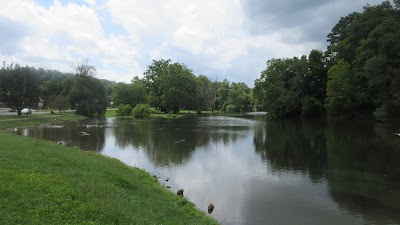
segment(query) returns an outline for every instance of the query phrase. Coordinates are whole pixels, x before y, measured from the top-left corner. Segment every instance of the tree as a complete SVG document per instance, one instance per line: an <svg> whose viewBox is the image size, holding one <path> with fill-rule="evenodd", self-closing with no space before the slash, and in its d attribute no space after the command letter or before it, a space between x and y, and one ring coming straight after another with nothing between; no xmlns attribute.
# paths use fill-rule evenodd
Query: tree
<svg viewBox="0 0 400 225"><path fill-rule="evenodd" d="M242 82L238 82L240 83L232 83L228 93L228 98L225 109L228 112L232 112L241 113L246 112L251 110L250 107L250 99L249 101L250 89L246 84Z"/></svg>
<svg viewBox="0 0 400 225"><path fill-rule="evenodd" d="M162 59L160 60L153 60L152 64L148 66L148 68L144 73L144 85L149 96L149 101L152 106L157 108L161 108L162 112L167 110L162 108L161 99L160 81L161 77L167 74L167 70L170 65L171 61L170 59L166 60Z"/></svg>
<svg viewBox="0 0 400 225"><path fill-rule="evenodd" d="M172 111L175 113L179 111L183 107L192 108L195 95L195 88L196 86L195 77L190 69L185 64L175 63L171 64L171 60L160 60L158 61L153 61L144 74L144 84L147 90L149 97L149 101L152 106L159 108L164 112Z"/></svg>
<svg viewBox="0 0 400 225"><path fill-rule="evenodd" d="M220 109L224 112L226 111L226 106L228 105L228 101L230 85L231 85L229 81L226 79L225 79L217 86L219 86L217 91L218 95L217 99L218 103Z"/></svg>
<svg viewBox="0 0 400 225"><path fill-rule="evenodd" d="M212 83L208 78L208 77L204 75L201 75L196 78L196 83L195 106L197 111L200 112L203 110L208 110L212 108L214 101L214 93Z"/></svg>
<svg viewBox="0 0 400 225"><path fill-rule="evenodd" d="M120 116L128 116L132 114L132 109L131 105L127 104L126 105L124 104L120 104L118 107L117 115L118 114Z"/></svg>
<svg viewBox="0 0 400 225"><path fill-rule="evenodd" d="M352 80L350 68L350 64L349 64L342 59L338 63L338 64L329 69L328 74L327 93L327 97L325 103L325 107L327 110L327 112L335 116L348 115L354 112L355 94L354 88L352 86Z"/></svg>
<svg viewBox="0 0 400 225"><path fill-rule="evenodd" d="M13 64L7 65L4 64L2 69L0 71L0 91L1 101L5 102L7 105L15 107L20 117L21 111L23 107L33 107L38 102L39 96L39 86L37 77L34 69L27 66L25 67L21 67L18 64L14 65Z"/></svg>
<svg viewBox="0 0 400 225"><path fill-rule="evenodd" d="M399 2L394 0L395 8L387 0L379 5L374 6L366 5L362 13L354 13L342 19L334 28L329 36L330 45L327 49L330 51L331 61L330 66L340 65L339 67L343 66L342 60L349 64L347 77L351 80L350 84L343 84L345 85L339 93L345 93L350 85L353 91L351 112L349 108L343 111L340 106L331 108L335 94L331 95L327 105L331 110L341 108L340 112L350 115L355 114L360 114L373 115L378 118L382 119L389 117L396 117L400 108L398 83L399 85L400 55L400 15L398 7Z"/></svg>
<svg viewBox="0 0 400 225"><path fill-rule="evenodd" d="M61 115L61 111L69 108L70 107L69 100L67 97L60 95L58 95L48 103L49 108L60 110L59 111Z"/></svg>
<svg viewBox="0 0 400 225"><path fill-rule="evenodd" d="M95 68L86 64L81 64L76 67L76 74L74 77L64 80L62 85L63 87L63 93L69 97L70 102L71 106L76 108L78 114L91 117L96 116L104 116L108 104L106 92L105 88L99 80L93 77L95 73Z"/></svg>
<svg viewBox="0 0 400 225"><path fill-rule="evenodd" d="M147 103L147 96L145 88L143 85L143 83L139 81L136 81L131 84L122 83L118 83L114 88L113 90L112 97L111 97L114 102L115 105L126 104L128 104L134 107L138 104L142 104Z"/></svg>
<svg viewBox="0 0 400 225"><path fill-rule="evenodd" d="M146 104L139 104L135 106L132 112L133 116L136 117L146 117L150 116L151 112L151 111L148 105Z"/></svg>
<svg viewBox="0 0 400 225"><path fill-rule="evenodd" d="M183 64L175 63L168 66L165 74L159 78L159 90L162 108L168 111L172 110L175 114L182 108L191 106L194 99L196 83L195 82L195 77L190 69Z"/></svg>

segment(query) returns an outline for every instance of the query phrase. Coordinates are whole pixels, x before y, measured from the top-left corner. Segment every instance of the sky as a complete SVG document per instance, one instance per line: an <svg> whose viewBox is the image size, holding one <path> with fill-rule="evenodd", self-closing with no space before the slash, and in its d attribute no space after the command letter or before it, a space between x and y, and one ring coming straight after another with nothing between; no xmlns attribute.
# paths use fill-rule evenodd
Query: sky
<svg viewBox="0 0 400 225"><path fill-rule="evenodd" d="M308 55L312 49L326 50L326 36L341 17L355 11L361 12L366 4L377 5L383 0L219 0L111 0L107 1L93 0L0 0L0 60L39 68L58 70L64 72L74 72L73 66L85 59L97 69L97 78L129 83L134 76L143 77L144 72L153 60L167 59L184 64L193 70L194 75L207 75L211 81L221 81L225 78L232 82L244 82L251 87L266 67L266 61L273 58L281 58Z"/></svg>

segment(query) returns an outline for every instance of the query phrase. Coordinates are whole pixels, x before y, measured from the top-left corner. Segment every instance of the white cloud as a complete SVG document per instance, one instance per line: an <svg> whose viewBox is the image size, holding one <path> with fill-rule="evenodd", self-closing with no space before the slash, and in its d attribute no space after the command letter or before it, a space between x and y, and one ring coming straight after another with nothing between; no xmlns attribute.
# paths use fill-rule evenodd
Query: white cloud
<svg viewBox="0 0 400 225"><path fill-rule="evenodd" d="M70 66L79 59L86 58L97 67L98 71L107 71L99 76L113 80L129 82L135 74L141 76L153 59L171 59L185 64L194 69L194 73L225 78L235 82L243 81L251 85L265 66L265 61L274 57L288 57L306 55L312 48L325 48L324 32L319 31L323 28L328 32L335 21L349 13L342 7L348 3L343 0L328 1L317 5L301 3L301 10L286 3L287 7L278 12L272 11L268 16L256 3L265 6L272 2L277 8L281 7L278 1L244 0L194 0L190 1L178 0L154 0L150 1L134 0L129 1L121 0L98 1L94 0L83 0L82 4L66 1L54 0L51 5L44 6L33 0L0 0L0 29L11 31L3 34L2 40L6 40L10 45L0 44L0 56L6 60L38 67L70 71ZM284 26L292 18L301 18L305 11L307 18L312 17L311 25L297 22L288 26ZM278 19L290 10L295 10L293 16L288 15L286 21L274 21L269 25L267 19L272 17ZM365 4L365 0L350 5L353 10ZM260 28L260 32L254 32L248 27L252 24ZM257 15L250 17L247 10L256 10ZM8 23L22 27L21 29L13 29ZM280 24L279 29L272 29L276 24ZM113 74L107 78L105 74Z"/></svg>
<svg viewBox="0 0 400 225"><path fill-rule="evenodd" d="M88 58L90 63L94 63L102 69L106 69L110 67L123 68L125 70L130 66L132 72L137 70L139 54L137 48L135 48L136 41L134 37L118 36L106 33L103 29L100 18L95 9L84 5L79 5L72 3L64 4L60 1L54 1L50 7L46 8L32 1L15 0L13 1L2 2L2 7L0 10L0 15L15 22L25 24L32 32L28 35L22 38L20 45L20 50L14 56L5 58L15 58L17 63L25 64L52 69L71 71L71 65L80 58ZM114 74L108 78L118 80L118 74ZM91 5L95 5L96 1L86 1ZM124 81L130 81L130 78Z"/></svg>

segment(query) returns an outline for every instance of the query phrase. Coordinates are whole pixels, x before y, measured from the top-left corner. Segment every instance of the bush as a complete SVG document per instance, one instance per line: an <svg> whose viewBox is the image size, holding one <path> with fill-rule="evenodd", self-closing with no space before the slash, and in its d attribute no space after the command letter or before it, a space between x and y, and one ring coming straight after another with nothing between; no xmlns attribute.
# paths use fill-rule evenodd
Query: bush
<svg viewBox="0 0 400 225"><path fill-rule="evenodd" d="M145 104L137 104L133 110L133 116L136 117L146 117L150 116L151 112L151 108L150 110L149 105Z"/></svg>
<svg viewBox="0 0 400 225"><path fill-rule="evenodd" d="M132 108L129 104L125 105L124 104L120 104L118 107L117 114L120 116L127 116L131 115L132 112Z"/></svg>
<svg viewBox="0 0 400 225"><path fill-rule="evenodd" d="M313 97L307 96L305 96L302 101L302 114L305 116L309 116L320 113L321 112L323 108L322 103Z"/></svg>

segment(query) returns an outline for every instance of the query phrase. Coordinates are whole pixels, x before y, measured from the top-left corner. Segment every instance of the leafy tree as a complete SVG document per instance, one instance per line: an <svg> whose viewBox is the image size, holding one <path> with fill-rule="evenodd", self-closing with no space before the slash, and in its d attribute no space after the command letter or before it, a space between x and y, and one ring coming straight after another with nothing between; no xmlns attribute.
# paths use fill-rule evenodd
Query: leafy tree
<svg viewBox="0 0 400 225"><path fill-rule="evenodd" d="M201 75L196 78L196 89L195 102L197 111L200 112L203 110L208 110L212 108L214 101L214 93L212 83L205 75Z"/></svg>
<svg viewBox="0 0 400 225"><path fill-rule="evenodd" d="M225 108L225 111L230 112L240 112L240 113L249 111L251 110L250 105L249 95L250 93L250 89L245 83L239 82L241 83L232 83L232 84L229 90L228 97Z"/></svg>
<svg viewBox="0 0 400 225"><path fill-rule="evenodd" d="M222 83L220 83L217 91L218 95L217 99L219 107L222 111L226 111L226 107L228 103L229 91L231 83L226 79L224 79Z"/></svg>
<svg viewBox="0 0 400 225"><path fill-rule="evenodd" d="M150 116L151 112L151 111L148 105L146 104L138 104L138 106L137 104L133 110L133 116L136 117L146 117Z"/></svg>
<svg viewBox="0 0 400 225"><path fill-rule="evenodd" d="M179 63L174 63L169 66L165 74L161 76L159 81L160 85L159 88L161 103L162 108L168 111L171 110L175 113L179 112L182 107L186 107L191 106L194 98L196 84L195 80L195 76L193 75L191 70L184 65Z"/></svg>
<svg viewBox="0 0 400 225"><path fill-rule="evenodd" d="M149 101L152 106L159 108L164 112L172 111L175 113L179 111L183 107L189 108L194 106L193 102L195 97L195 90L196 84L195 77L190 69L183 64L177 63L171 64L171 60L161 60L157 61L153 61L144 74L144 84L147 90L149 97Z"/></svg>
<svg viewBox="0 0 400 225"><path fill-rule="evenodd" d="M71 106L76 108L78 114L91 117L96 116L104 116L108 104L106 92L105 88L99 80L93 77L92 77L96 72L94 67L83 63L77 65L76 70L77 74L74 77L64 80L62 85L63 87L63 93L69 97L70 102Z"/></svg>
<svg viewBox="0 0 400 225"><path fill-rule="evenodd" d="M151 105L157 108L161 108L163 112L167 110L163 108L162 109L161 98L162 94L160 89L160 85L161 77L168 73L167 70L171 63L171 60L166 60L163 59L159 60L153 60L152 64L148 66L148 68L144 73L144 84L146 89L149 96L149 101Z"/></svg>
<svg viewBox="0 0 400 225"><path fill-rule="evenodd" d="M340 60L338 64L329 69L328 74L327 93L327 97L325 102L325 106L328 112L335 116L347 115L351 114L354 110L355 94L354 89L351 84L352 82L352 78L349 64L343 60Z"/></svg>
<svg viewBox="0 0 400 225"><path fill-rule="evenodd" d="M341 89L345 92L348 90L350 85L353 90L353 94L351 103L352 107L343 111L343 107L337 104L333 108L332 101L332 96L327 102L331 111L345 113L349 115L356 114L372 114L376 117L382 119L389 117L397 117L400 109L399 96L399 88L400 54L400 15L398 5L398 1L394 1L395 8L387 0L379 5L374 6L366 5L362 13L354 13L340 20L334 28L329 36L330 44L328 48L328 53L330 56L330 66L343 65L342 59L349 64L347 75L351 82ZM344 93L339 92L343 98Z"/></svg>
<svg viewBox="0 0 400 225"><path fill-rule="evenodd" d="M39 94L39 85L37 77L34 69L27 66L23 67L17 64L5 65L5 63L0 71L0 93L1 101L5 102L9 106L15 107L20 117L21 111L23 107L33 107L38 102Z"/></svg>
<svg viewBox="0 0 400 225"><path fill-rule="evenodd" d="M132 114L132 109L131 105L127 104L126 105L124 104L120 104L118 107L117 115L118 114L120 116L128 116Z"/></svg>
<svg viewBox="0 0 400 225"><path fill-rule="evenodd" d="M125 104L129 104L132 106L134 106L141 103L146 103L147 101L147 96L145 88L141 82L137 81L130 84L122 83L118 83L114 88L112 96L112 100L113 100L115 105Z"/></svg>
<svg viewBox="0 0 400 225"><path fill-rule="evenodd" d="M63 110L65 110L69 108L70 107L69 100L67 97L60 95L58 95L53 99L50 101L49 101L48 105L50 108L59 110L61 114L62 109Z"/></svg>

